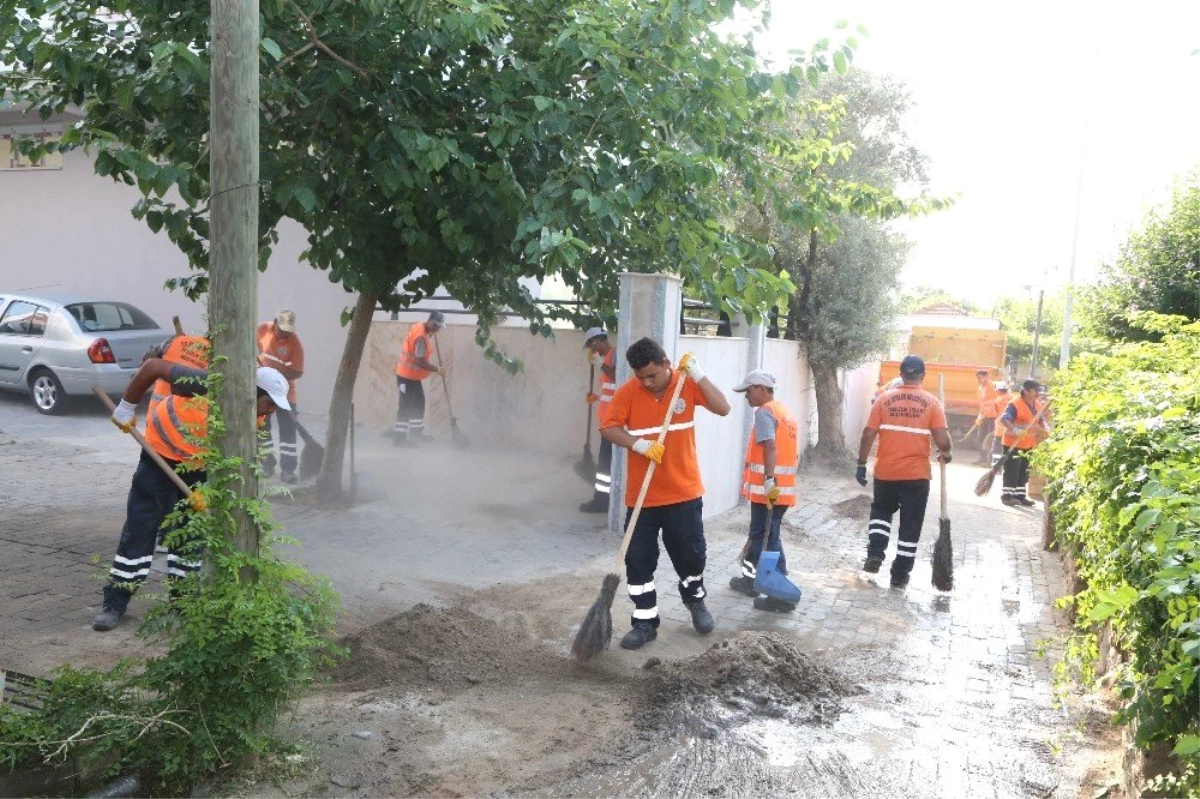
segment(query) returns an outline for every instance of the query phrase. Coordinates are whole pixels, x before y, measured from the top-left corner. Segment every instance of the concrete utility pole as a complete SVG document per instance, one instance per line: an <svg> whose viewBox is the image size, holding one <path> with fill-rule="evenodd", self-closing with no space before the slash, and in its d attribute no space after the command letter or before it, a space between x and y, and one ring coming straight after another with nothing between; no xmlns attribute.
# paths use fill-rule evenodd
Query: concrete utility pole
<svg viewBox="0 0 1200 799"><path fill-rule="evenodd" d="M227 359L214 366L225 378L220 400L227 430L215 443L224 455L241 458L240 477L246 496L256 496L258 489L253 469L256 459L256 368L254 334L257 316L257 280L259 192L259 0L211 0L211 111L210 128L211 168L209 316L215 357ZM241 551L258 553L259 544L258 529L246 513L235 514L235 544Z"/></svg>

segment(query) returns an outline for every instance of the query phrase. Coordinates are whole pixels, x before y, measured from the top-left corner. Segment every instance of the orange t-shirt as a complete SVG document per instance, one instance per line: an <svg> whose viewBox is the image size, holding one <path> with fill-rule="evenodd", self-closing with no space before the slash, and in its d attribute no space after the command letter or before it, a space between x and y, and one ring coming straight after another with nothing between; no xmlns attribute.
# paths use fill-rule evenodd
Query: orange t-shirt
<svg viewBox="0 0 1200 799"><path fill-rule="evenodd" d="M704 494L695 442L694 419L696 406L708 407L695 381L688 380L682 389L665 441L662 463L655 469L644 503L645 507L663 506L697 499ZM616 390L600 429L624 426L632 436L653 441L657 439L667 412L667 406L682 372L676 369L668 386L661 398L657 398L636 379L632 378ZM627 508L634 505L651 461L635 452L627 457L627 475L625 501Z"/></svg>
<svg viewBox="0 0 1200 799"><path fill-rule="evenodd" d="M289 388L288 397L289 403L295 403L297 398L296 389L296 379L288 377L289 374L304 372L304 350L297 333L285 339L276 337L272 321L266 321L259 324L256 331L256 338L260 354L258 358L259 365L275 368L288 378ZM271 356L271 358L263 357L263 354Z"/></svg>
<svg viewBox="0 0 1200 799"><path fill-rule="evenodd" d="M989 379L988 381L979 387L978 394L980 402L980 417L987 419L995 418L997 414L995 406L995 401L999 394L994 382Z"/></svg>
<svg viewBox="0 0 1200 799"><path fill-rule="evenodd" d="M871 407L866 427L878 431L879 439L874 475L878 479L893 480L931 479L930 459L931 431L948 427L942 404L936 396L918 386L902 386L882 394Z"/></svg>

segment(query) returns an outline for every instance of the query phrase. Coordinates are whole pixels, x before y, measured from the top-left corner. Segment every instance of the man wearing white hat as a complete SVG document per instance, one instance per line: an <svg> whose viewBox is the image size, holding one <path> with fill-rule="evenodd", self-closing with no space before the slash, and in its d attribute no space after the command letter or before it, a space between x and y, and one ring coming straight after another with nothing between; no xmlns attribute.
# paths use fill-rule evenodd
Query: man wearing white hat
<svg viewBox="0 0 1200 799"><path fill-rule="evenodd" d="M616 389L615 349L611 345L607 332L602 327L593 327L585 332L585 344L589 362L600 370L600 394L589 393L586 398L588 404L596 404L598 423L603 424ZM611 469L613 446L611 442L601 436L593 498L579 506L580 511L587 513L608 513L611 490Z"/></svg>
<svg viewBox="0 0 1200 799"><path fill-rule="evenodd" d="M753 426L745 458L743 493L751 503L751 517L749 535L740 559L741 575L730 579L730 588L753 598L755 607L761 610L788 612L795 610L796 604L771 597L761 597L754 586L758 561L763 550L779 552L778 571L786 576L787 571L781 538L781 522L788 508L796 503L796 481L799 452L799 424L795 417L775 396L776 378L771 373L761 370L753 370L732 390L743 394L754 413Z"/></svg>
<svg viewBox="0 0 1200 799"><path fill-rule="evenodd" d="M147 421L145 441L190 487L206 481L203 445L207 430L208 405L205 397L207 372L175 364L161 359L149 359L140 366L110 420L126 434L136 425L136 405L158 379L170 383L172 393L156 404ZM135 591L148 579L158 534L164 520L185 495L143 449L131 486L127 503L127 516L104 590L103 608L93 621L93 630L108 631L116 628ZM277 408L289 412L288 381L278 370L260 366L256 373L257 396L256 411L261 427ZM184 578L202 567L193 546L168 539L167 568L168 579ZM200 489L191 490L191 507L194 512L204 511L205 503Z"/></svg>

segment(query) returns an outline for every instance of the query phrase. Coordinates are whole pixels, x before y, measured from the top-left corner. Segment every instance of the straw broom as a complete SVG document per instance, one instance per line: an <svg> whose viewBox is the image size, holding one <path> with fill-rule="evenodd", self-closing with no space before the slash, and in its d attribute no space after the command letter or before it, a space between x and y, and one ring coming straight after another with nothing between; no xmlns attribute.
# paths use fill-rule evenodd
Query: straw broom
<svg viewBox="0 0 1200 799"><path fill-rule="evenodd" d="M1008 448L996 465L981 477L974 489L975 496L983 496L989 493L993 485L995 478L1002 470L1016 448L1016 442L1012 447ZM1037 425L1049 407L1049 403L1046 403L1034 418L1029 427Z"/></svg>
<svg viewBox="0 0 1200 799"><path fill-rule="evenodd" d="M587 613L572 644L571 651L576 660L586 661L610 646L612 634L612 620L611 611L616 591L620 583L620 570L657 464L651 460L645 476L611 572L604 577L600 594ZM663 443L674 415L674 410L688 375L677 369L679 376L657 439L658 443Z"/></svg>
<svg viewBox="0 0 1200 799"><path fill-rule="evenodd" d="M952 591L954 582L953 571L953 549L951 535L951 524L948 513L946 482L946 463L939 455L940 475L940 501L939 534L935 544L932 559L932 571L931 582L934 588L940 591ZM939 398L944 404L944 375L939 373Z"/></svg>

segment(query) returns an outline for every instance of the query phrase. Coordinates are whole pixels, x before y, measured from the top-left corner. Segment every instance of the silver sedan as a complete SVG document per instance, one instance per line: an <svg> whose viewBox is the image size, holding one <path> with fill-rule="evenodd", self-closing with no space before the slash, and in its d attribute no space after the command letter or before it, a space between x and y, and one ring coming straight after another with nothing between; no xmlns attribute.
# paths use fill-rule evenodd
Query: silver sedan
<svg viewBox="0 0 1200 799"><path fill-rule="evenodd" d="M38 410L46 414L59 414L66 410L72 396L90 394L94 385L114 396L123 393L147 350L164 343L169 334L144 312L125 302L87 297L52 294L0 293L0 389L28 392Z"/></svg>

